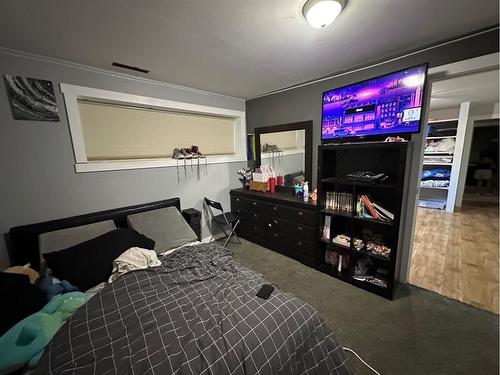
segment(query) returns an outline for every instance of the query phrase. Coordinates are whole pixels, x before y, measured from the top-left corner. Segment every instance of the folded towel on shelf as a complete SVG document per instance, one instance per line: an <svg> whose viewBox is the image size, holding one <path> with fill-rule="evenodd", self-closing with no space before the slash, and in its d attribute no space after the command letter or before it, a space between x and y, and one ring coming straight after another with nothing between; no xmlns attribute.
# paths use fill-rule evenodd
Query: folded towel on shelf
<svg viewBox="0 0 500 375"><path fill-rule="evenodd" d="M449 180L424 180L426 181L421 181L421 186L424 187L448 187L449 185Z"/></svg>
<svg viewBox="0 0 500 375"><path fill-rule="evenodd" d="M424 158L424 163L436 163L434 164L443 163L452 163L453 159L453 157L451 156L437 156L435 155L431 156L425 155Z"/></svg>
<svg viewBox="0 0 500 375"><path fill-rule="evenodd" d="M426 145L425 152L435 152L452 153L454 152L455 144L455 139L453 138L446 138L436 141L432 140L428 140Z"/></svg>
<svg viewBox="0 0 500 375"><path fill-rule="evenodd" d="M422 170L421 180L423 181L428 180L449 180L451 175L451 174L450 170L437 168L435 169Z"/></svg>
<svg viewBox="0 0 500 375"><path fill-rule="evenodd" d="M120 276L128 272L140 269L144 269L161 265L161 263L157 256L156 252L153 250L149 250L137 247L132 247L123 253L113 261L113 270L108 282L111 283Z"/></svg>

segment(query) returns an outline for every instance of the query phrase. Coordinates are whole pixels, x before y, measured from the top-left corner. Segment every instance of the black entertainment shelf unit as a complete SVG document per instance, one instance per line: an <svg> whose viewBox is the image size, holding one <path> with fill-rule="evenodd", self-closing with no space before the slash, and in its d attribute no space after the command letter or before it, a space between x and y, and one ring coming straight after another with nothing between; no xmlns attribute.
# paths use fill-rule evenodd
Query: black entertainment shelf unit
<svg viewBox="0 0 500 375"><path fill-rule="evenodd" d="M317 209L320 227L319 236L323 254L333 252L336 256L341 255L344 261L340 272L337 265L333 265L323 257L323 263L318 266L320 271L363 289L389 299L393 299L396 283L395 277L399 259L399 232L405 176L405 168L408 142L363 142L359 143L327 144L318 146L318 198ZM375 203L394 215L394 219L385 221L369 217L360 217L358 203L360 195L366 195L371 203ZM385 173L390 177L383 183L355 180L344 177L353 171L371 171L377 173ZM386 287L369 281L359 281L359 272L355 274L356 264L364 258L360 263L368 264L368 274L386 282ZM350 197L343 204L344 211L327 207L327 193L342 193ZM366 244L382 244L391 249L388 256L369 251ZM350 239L347 245L332 241L338 234ZM330 217L329 238L324 237L325 217ZM357 241L357 249L354 243L354 239L360 239L364 242ZM328 203L331 204L331 194Z"/></svg>

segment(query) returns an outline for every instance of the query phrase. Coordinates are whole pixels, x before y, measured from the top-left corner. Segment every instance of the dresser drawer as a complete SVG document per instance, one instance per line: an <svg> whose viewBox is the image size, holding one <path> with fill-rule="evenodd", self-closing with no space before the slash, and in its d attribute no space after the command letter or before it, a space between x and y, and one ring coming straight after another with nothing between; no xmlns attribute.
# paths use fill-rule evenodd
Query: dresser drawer
<svg viewBox="0 0 500 375"><path fill-rule="evenodd" d="M264 214L269 216L283 219L292 222L315 226L316 214L314 210L309 210L286 206L265 201L266 200L249 199L236 196L232 196L231 201L231 206L234 213L236 208L247 210L248 212Z"/></svg>
<svg viewBox="0 0 500 375"><path fill-rule="evenodd" d="M241 221L250 222L255 222L259 223L263 225L266 219L264 214L257 212L252 211L245 208L236 207L232 209L232 212L240 216Z"/></svg>
<svg viewBox="0 0 500 375"><path fill-rule="evenodd" d="M262 225L259 224L254 222L246 221L241 221L240 225L238 226L236 230L237 234L240 234L244 236L246 234L250 235L254 237L262 238L266 238L269 239L270 237L270 231Z"/></svg>
<svg viewBox="0 0 500 375"><path fill-rule="evenodd" d="M245 198L237 196L232 196L231 199L231 206L232 208L237 207L246 209L250 211L256 211L263 212L268 210L269 208L268 209L269 204L266 202L261 200L248 198Z"/></svg>
<svg viewBox="0 0 500 375"><path fill-rule="evenodd" d="M316 247L314 242L296 238L291 236L287 233L284 233L270 230L266 233L264 233L265 237L269 240L284 248L288 248L294 251L305 255L314 256L316 255Z"/></svg>
<svg viewBox="0 0 500 375"><path fill-rule="evenodd" d="M232 194L231 199L231 208L233 209L236 207L240 207L242 208L246 206L246 203L247 199L242 198L238 196L233 196Z"/></svg>
<svg viewBox="0 0 500 375"><path fill-rule="evenodd" d="M279 218L287 221L299 223L304 224L311 226L315 226L316 220L316 212L313 210L306 210L297 208L281 206L277 211L277 215L273 215Z"/></svg>
<svg viewBox="0 0 500 375"><path fill-rule="evenodd" d="M272 218L268 217L266 221L267 225L274 230L279 232L286 233L292 236L306 240L313 241L317 239L318 235L315 227L283 220L277 217Z"/></svg>

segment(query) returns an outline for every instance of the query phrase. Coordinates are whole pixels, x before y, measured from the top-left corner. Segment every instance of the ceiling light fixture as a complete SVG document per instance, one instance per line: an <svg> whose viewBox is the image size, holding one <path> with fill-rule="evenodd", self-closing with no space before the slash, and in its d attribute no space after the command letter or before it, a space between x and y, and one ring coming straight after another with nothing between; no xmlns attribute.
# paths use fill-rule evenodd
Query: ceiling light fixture
<svg viewBox="0 0 500 375"><path fill-rule="evenodd" d="M310 25L315 28L322 28L326 27L332 23L337 17L340 13L345 5L345 1L339 0L307 0L303 7L303 14L305 18Z"/></svg>

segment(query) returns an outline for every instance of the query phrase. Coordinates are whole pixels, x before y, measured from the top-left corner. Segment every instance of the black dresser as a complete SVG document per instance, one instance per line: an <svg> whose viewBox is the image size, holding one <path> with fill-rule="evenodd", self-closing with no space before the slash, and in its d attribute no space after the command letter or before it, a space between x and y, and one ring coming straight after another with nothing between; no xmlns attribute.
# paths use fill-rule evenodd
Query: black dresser
<svg viewBox="0 0 500 375"><path fill-rule="evenodd" d="M254 192L244 189L230 190L231 202L231 211L241 216L241 221L236 231L239 236L253 242L291 257L311 267L315 267L322 262L322 254L318 243L319 233L317 222L318 218L315 204L297 199L289 192L264 193L260 192Z"/></svg>

